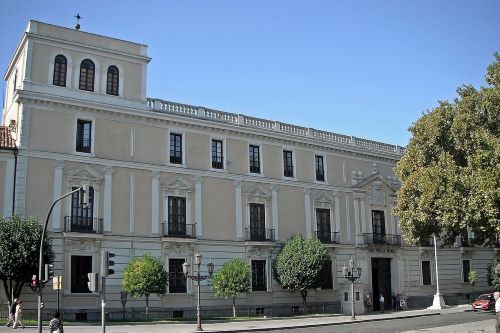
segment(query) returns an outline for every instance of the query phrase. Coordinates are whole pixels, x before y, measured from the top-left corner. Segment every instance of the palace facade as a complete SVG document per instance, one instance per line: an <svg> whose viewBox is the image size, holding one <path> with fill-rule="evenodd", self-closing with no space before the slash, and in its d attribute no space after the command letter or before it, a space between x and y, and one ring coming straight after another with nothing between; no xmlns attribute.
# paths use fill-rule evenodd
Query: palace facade
<svg viewBox="0 0 500 333"><path fill-rule="evenodd" d="M2 215L37 216L42 223L53 200L84 184L90 184L90 205L84 208L77 193L55 206L49 224L49 232L56 255L55 273L62 276L61 304L68 318L85 319L89 313L100 313L100 294L88 291L87 272L100 272L102 250L115 253L115 273L107 278L106 295L108 309L121 311L120 294L123 268L134 257L148 253L164 258L169 277L168 294L164 297L153 297L149 306L174 316L182 316L195 308L197 295L193 282L182 275L182 264L186 259L193 264L195 252L203 256L202 268L211 258L216 270L230 258L243 258L252 268L252 292L237 298L238 308L253 312L286 311L303 305L299 294L282 289L272 276L272 263L282 243L296 233L318 238L330 250L331 264L321 288L308 292L308 303L337 311L350 312L350 284L342 275L342 268L352 257L362 268L362 276L355 286L357 305L361 311L367 294L376 300L382 292L388 301L393 294L401 294L411 306L430 306L437 287L433 243L418 247L406 244L401 236L397 218L392 214L398 185L393 168L404 152L403 147L271 120L147 97L147 46L31 20L5 73L6 88L0 137L0 211ZM438 249L440 290L449 304L471 293L489 290L485 277L488 263L495 257L499 258L497 248L469 247L470 233L457 240L456 247ZM208 310L229 309L232 301L215 297L205 280L201 290L202 304ZM44 288L45 309L56 308L56 293L50 288ZM36 309L36 297L27 286L23 291L26 308ZM129 297L126 308L142 311L145 301ZM474 291L467 282L467 272L476 270L480 277ZM7 302L2 289L0 302Z"/></svg>

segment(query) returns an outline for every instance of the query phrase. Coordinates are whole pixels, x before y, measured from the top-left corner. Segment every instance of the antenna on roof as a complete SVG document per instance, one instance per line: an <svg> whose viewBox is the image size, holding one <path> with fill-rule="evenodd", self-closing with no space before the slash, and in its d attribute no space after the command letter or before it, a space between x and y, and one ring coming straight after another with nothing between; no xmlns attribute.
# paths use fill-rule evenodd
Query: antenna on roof
<svg viewBox="0 0 500 333"><path fill-rule="evenodd" d="M78 12L76 16L74 16L77 20L77 25L76 23L75 29L78 31L80 28L79 20L82 18L79 14Z"/></svg>

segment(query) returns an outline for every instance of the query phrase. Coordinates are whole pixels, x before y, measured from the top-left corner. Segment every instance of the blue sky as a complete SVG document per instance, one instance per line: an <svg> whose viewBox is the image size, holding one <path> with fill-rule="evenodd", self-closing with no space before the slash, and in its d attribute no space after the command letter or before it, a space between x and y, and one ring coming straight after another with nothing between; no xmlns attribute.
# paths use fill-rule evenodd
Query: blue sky
<svg viewBox="0 0 500 333"><path fill-rule="evenodd" d="M407 128L427 110L436 106L438 100L450 100L456 97L456 88L465 83L478 87L483 85L486 68L493 60L493 52L500 51L500 0L412 0L286 1L282 0L154 1L45 1L1 1L0 8L0 67L3 74L29 19L70 27L75 25L75 14L80 12L82 30L149 45L148 96L300 125L405 146L410 138Z"/></svg>

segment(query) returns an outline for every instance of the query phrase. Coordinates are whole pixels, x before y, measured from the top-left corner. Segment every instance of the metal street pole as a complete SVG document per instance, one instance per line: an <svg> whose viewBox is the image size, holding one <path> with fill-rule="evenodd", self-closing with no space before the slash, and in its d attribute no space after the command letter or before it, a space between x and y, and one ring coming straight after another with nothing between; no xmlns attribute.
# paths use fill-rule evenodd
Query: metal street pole
<svg viewBox="0 0 500 333"><path fill-rule="evenodd" d="M200 269L201 261L197 263L197 270L198 268L197 277L197 290L198 294L197 305L197 331L203 331L201 324L201 309L200 290L201 290L200 285L200 279L201 281L200 274Z"/></svg>
<svg viewBox="0 0 500 333"><path fill-rule="evenodd" d="M362 269L361 267L355 265L352 256L349 261L349 267L348 267L344 264L342 271L344 278L351 282L351 292L352 296L351 317L352 320L356 320L355 311L355 301L354 286L354 282L360 278Z"/></svg>
<svg viewBox="0 0 500 333"><path fill-rule="evenodd" d="M68 193L56 199L51 206L48 212L44 226L42 232L39 249L39 260L38 281L38 314L37 318L38 322L38 333L42 333L42 288L42 281L43 253L43 245L46 232L49 220L54 207L58 202L66 197L84 189L85 188L81 187Z"/></svg>
<svg viewBox="0 0 500 333"><path fill-rule="evenodd" d="M102 277L102 281L101 300L101 309L102 307L101 314L102 318L101 319L102 329L102 333L105 333L105 305L106 307L105 298L105 283L106 279L103 275Z"/></svg>

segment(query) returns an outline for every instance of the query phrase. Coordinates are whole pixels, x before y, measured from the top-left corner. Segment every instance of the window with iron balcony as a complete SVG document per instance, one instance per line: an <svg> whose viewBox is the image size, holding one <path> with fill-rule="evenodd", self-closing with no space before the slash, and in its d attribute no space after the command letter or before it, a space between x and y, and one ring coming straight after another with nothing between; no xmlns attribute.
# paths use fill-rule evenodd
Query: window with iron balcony
<svg viewBox="0 0 500 333"><path fill-rule="evenodd" d="M293 178L294 176L293 158L293 154L292 151L287 150L283 150L283 162L284 172L284 176L287 177Z"/></svg>
<svg viewBox="0 0 500 333"><path fill-rule="evenodd" d="M92 121L88 120L78 119L77 122L76 145L76 151L84 153L91 153L92 141Z"/></svg>
<svg viewBox="0 0 500 333"><path fill-rule="evenodd" d="M249 164L250 162L249 168L251 173L261 173L260 164L260 147L255 145L249 145Z"/></svg>
<svg viewBox="0 0 500 333"><path fill-rule="evenodd" d="M224 167L223 162L224 164L223 147L223 141L213 139L212 142L212 168L217 169L223 169Z"/></svg>
<svg viewBox="0 0 500 333"><path fill-rule="evenodd" d="M170 160L169 158L170 163L175 164L183 164L182 139L182 135L177 133L171 133L170 136Z"/></svg>

